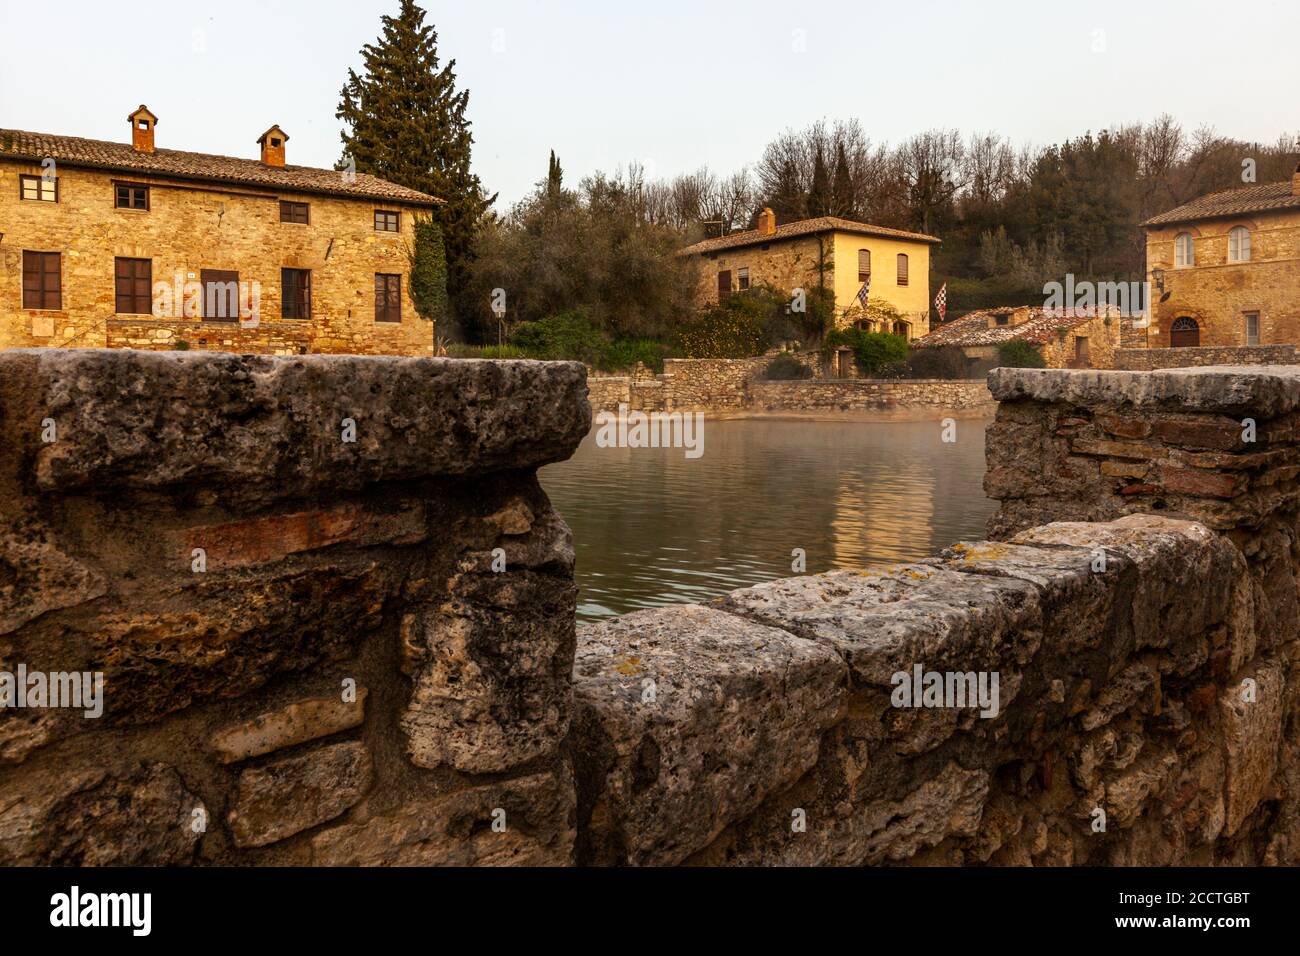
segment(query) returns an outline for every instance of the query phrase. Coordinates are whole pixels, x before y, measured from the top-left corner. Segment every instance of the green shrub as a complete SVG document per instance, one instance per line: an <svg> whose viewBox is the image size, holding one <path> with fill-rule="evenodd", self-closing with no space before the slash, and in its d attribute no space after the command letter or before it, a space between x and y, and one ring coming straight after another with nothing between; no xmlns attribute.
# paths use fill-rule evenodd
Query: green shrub
<svg viewBox="0 0 1300 956"><path fill-rule="evenodd" d="M813 376L813 370L789 352L783 352L775 357L768 364L764 372L764 379L771 381L785 381L809 379Z"/></svg>
<svg viewBox="0 0 1300 956"><path fill-rule="evenodd" d="M1000 345L998 351L1000 365L1004 367L1023 368L1046 368L1046 362L1039 350L1029 343L1021 340L1013 340Z"/></svg>
<svg viewBox="0 0 1300 956"><path fill-rule="evenodd" d="M651 339L620 339L606 345L595 366L603 371L619 371L632 369L639 361L656 373L662 373L664 358L669 356L671 349L667 343Z"/></svg>
<svg viewBox="0 0 1300 956"><path fill-rule="evenodd" d="M766 346L765 321L768 317L765 311L748 304L741 296L731 296L723 305L704 310L696 320L678 331L678 341L682 354L689 358L744 358L762 354Z"/></svg>
<svg viewBox="0 0 1300 956"><path fill-rule="evenodd" d="M966 378L968 364L963 350L956 346L940 346L938 347L918 348L911 351L907 360L908 377L913 378L953 380Z"/></svg>
<svg viewBox="0 0 1300 956"><path fill-rule="evenodd" d="M847 346L853 350L860 374L872 377L888 366L906 361L908 353L907 340L904 336L881 332L870 332L855 328L835 330L827 336L824 350L828 351L838 346Z"/></svg>
<svg viewBox="0 0 1300 956"><path fill-rule="evenodd" d="M520 323L510 334L510 344L520 349L530 357L551 360L576 360L595 365L605 349L605 341L599 330L579 311L570 311L552 315L537 321Z"/></svg>

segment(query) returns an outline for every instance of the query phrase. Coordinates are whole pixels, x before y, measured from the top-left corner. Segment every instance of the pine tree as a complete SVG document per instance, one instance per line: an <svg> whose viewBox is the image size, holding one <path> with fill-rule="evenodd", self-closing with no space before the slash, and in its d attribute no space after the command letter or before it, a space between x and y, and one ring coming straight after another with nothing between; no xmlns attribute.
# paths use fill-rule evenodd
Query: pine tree
<svg viewBox="0 0 1300 956"><path fill-rule="evenodd" d="M856 220L856 212L852 181L844 146L841 142L837 148L836 162L831 193L830 215Z"/></svg>
<svg viewBox="0 0 1300 956"><path fill-rule="evenodd" d="M811 184L807 202L808 215L813 218L829 215L831 203L831 188L830 177L822 150L819 145L816 153Z"/></svg>
<svg viewBox="0 0 1300 956"><path fill-rule="evenodd" d="M337 168L343 169L355 161L355 169L446 200L433 215L441 227L447 258L447 287L453 301L467 288L477 222L496 197L488 197L471 167L472 134L465 115L469 91L456 91L455 59L440 67L435 28L424 23L425 13L411 0L402 0L398 16L382 16L382 33L376 42L362 47L364 62L361 76L351 69L335 115L345 124L341 136L346 151Z"/></svg>

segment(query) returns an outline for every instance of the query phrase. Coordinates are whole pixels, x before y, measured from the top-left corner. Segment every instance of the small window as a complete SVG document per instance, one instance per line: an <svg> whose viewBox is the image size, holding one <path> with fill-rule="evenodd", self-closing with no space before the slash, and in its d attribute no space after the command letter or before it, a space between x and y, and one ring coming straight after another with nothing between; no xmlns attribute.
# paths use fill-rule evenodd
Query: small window
<svg viewBox="0 0 1300 956"><path fill-rule="evenodd" d="M1006 326L1009 322L1009 315L1005 313L995 315L995 324L999 326Z"/></svg>
<svg viewBox="0 0 1300 956"><path fill-rule="evenodd" d="M117 183L115 187L116 191L116 208L148 211L149 207L149 186L127 183Z"/></svg>
<svg viewBox="0 0 1300 956"><path fill-rule="evenodd" d="M907 286L909 282L909 260L907 254L898 254L897 259L897 284L900 286Z"/></svg>
<svg viewBox="0 0 1300 956"><path fill-rule="evenodd" d="M115 259L115 313L120 314L132 314L137 315L152 314L152 263L150 259L127 258L119 257Z"/></svg>
<svg viewBox="0 0 1300 956"><path fill-rule="evenodd" d="M309 204L304 202L280 201L280 221L289 223L304 224L309 224Z"/></svg>
<svg viewBox="0 0 1300 956"><path fill-rule="evenodd" d="M375 321L380 322L401 322L401 276L393 274L375 274Z"/></svg>
<svg viewBox="0 0 1300 956"><path fill-rule="evenodd" d="M283 268L282 273L282 319L305 320L311 318L311 271L307 270Z"/></svg>
<svg viewBox="0 0 1300 956"><path fill-rule="evenodd" d="M1180 233L1175 240L1175 266L1180 268L1194 266L1195 260L1193 238L1190 233Z"/></svg>
<svg viewBox="0 0 1300 956"><path fill-rule="evenodd" d="M1259 329L1259 312L1248 312L1244 314L1244 333L1245 345L1250 346L1256 346L1260 344Z"/></svg>
<svg viewBox="0 0 1300 956"><path fill-rule="evenodd" d="M747 267L742 267L737 270L738 289L742 291L749 289L750 285L749 271Z"/></svg>
<svg viewBox="0 0 1300 956"><path fill-rule="evenodd" d="M394 232L399 232L399 220L400 214L396 212L382 211L376 210L374 214L375 231Z"/></svg>
<svg viewBox="0 0 1300 956"><path fill-rule="evenodd" d="M20 193L21 199L31 201L58 202L58 183L55 177L48 178L32 175L21 175L20 180L21 189Z"/></svg>
<svg viewBox="0 0 1300 956"><path fill-rule="evenodd" d="M1229 230L1229 262L1245 262L1251 260L1251 238L1249 230L1241 225Z"/></svg>
<svg viewBox="0 0 1300 956"><path fill-rule="evenodd" d="M61 257L59 253L23 251L22 299L24 309L35 310L61 310Z"/></svg>
<svg viewBox="0 0 1300 956"><path fill-rule="evenodd" d="M870 278L871 270L871 252L867 249L860 249L858 252L858 283L865 283Z"/></svg>

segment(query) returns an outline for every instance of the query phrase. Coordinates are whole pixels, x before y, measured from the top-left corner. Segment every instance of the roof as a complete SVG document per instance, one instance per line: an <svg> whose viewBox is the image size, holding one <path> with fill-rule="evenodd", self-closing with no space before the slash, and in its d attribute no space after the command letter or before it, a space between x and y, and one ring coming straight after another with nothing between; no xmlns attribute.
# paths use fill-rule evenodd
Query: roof
<svg viewBox="0 0 1300 956"><path fill-rule="evenodd" d="M963 347L1000 345L1006 342L1018 340L1037 345L1047 343L1060 328L1073 329L1110 314L1119 317L1121 313L1117 310L1089 308L1072 310L1066 313L1037 306L1022 305L979 310L945 323L913 343L915 347L959 346ZM1023 312L1027 310L1030 318L1020 324L989 327L988 321L991 316L1001 313Z"/></svg>
<svg viewBox="0 0 1300 956"><path fill-rule="evenodd" d="M1229 217L1258 212L1291 209L1300 209L1300 196L1293 193L1292 181L1288 181L1238 188L1207 194L1173 209L1150 218L1143 222L1142 226L1157 226L1206 219Z"/></svg>
<svg viewBox="0 0 1300 956"><path fill-rule="evenodd" d="M941 243L937 237L921 233L911 232L828 216L802 220L778 226L773 234L763 234L757 229L734 233L721 237L698 242L680 251L679 256L705 254L727 249L787 240L805 236L834 231L928 243Z"/></svg>
<svg viewBox="0 0 1300 956"><path fill-rule="evenodd" d="M130 144L16 130L0 129L0 160L17 160L40 164L46 157L69 166L107 170L131 174L146 174L202 181L415 205L431 206L443 202L436 197L358 172L349 182L340 171L288 165L282 167L266 165L257 160L157 148L153 153L138 152Z"/></svg>

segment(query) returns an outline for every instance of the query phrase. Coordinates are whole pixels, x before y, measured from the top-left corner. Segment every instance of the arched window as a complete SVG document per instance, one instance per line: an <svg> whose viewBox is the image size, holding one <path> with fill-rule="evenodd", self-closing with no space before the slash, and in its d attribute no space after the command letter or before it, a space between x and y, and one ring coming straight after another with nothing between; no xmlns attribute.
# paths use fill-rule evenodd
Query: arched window
<svg viewBox="0 0 1300 956"><path fill-rule="evenodd" d="M858 280L861 284L869 279L871 271L871 252L867 249L860 249L858 252Z"/></svg>
<svg viewBox="0 0 1300 956"><path fill-rule="evenodd" d="M1172 324L1170 334L1170 347L1199 347L1199 325L1194 319L1187 317L1179 317Z"/></svg>
<svg viewBox="0 0 1300 956"><path fill-rule="evenodd" d="M1195 265L1193 238L1190 233L1179 233L1175 240L1175 267L1189 267Z"/></svg>
<svg viewBox="0 0 1300 956"><path fill-rule="evenodd" d="M897 285L904 286L908 285L909 277L909 263L907 254L898 254L897 259Z"/></svg>
<svg viewBox="0 0 1300 956"><path fill-rule="evenodd" d="M1228 257L1230 262L1245 262L1251 260L1251 238L1249 230L1243 226L1238 226L1231 229L1229 233L1229 252Z"/></svg>

